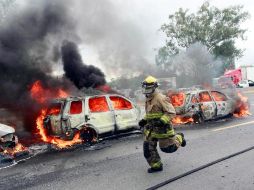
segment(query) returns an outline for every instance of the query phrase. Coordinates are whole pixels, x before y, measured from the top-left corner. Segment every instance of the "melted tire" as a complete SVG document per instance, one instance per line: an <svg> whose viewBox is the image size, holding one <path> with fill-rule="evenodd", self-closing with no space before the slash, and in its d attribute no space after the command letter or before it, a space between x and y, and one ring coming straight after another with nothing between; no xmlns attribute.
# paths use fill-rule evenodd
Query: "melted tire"
<svg viewBox="0 0 254 190"><path fill-rule="evenodd" d="M96 143L98 138L97 134L95 130L90 128L86 128L83 130L82 131L80 135L81 140L82 139L85 144L89 144L91 145Z"/></svg>
<svg viewBox="0 0 254 190"><path fill-rule="evenodd" d="M200 115L202 114L195 114L194 116L193 114L194 123L196 123L200 124L204 123L204 120L202 116Z"/></svg>

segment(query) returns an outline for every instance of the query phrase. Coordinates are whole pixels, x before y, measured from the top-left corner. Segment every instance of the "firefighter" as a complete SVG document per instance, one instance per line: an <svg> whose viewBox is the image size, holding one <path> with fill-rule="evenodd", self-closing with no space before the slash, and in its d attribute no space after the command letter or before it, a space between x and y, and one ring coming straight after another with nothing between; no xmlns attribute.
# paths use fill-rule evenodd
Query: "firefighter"
<svg viewBox="0 0 254 190"><path fill-rule="evenodd" d="M160 93L159 93L157 89L158 85L157 79L149 75L142 83L142 89L143 93L146 97L145 108L146 114L144 119L140 120L139 124L141 128L144 128L144 141L143 148L144 156L151 168L148 169L148 173L158 172L163 170L163 165L160 157L157 150L157 141L161 150L166 153L172 153L176 151L180 146L184 147L186 144L183 133L176 134L171 124L171 119L176 115L175 109L169 101L167 97Z"/></svg>

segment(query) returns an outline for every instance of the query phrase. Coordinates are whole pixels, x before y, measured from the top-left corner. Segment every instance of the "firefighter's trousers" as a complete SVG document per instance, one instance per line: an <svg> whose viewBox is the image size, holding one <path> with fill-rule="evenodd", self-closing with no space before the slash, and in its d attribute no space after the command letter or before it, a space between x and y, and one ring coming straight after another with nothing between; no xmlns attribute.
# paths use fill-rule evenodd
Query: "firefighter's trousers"
<svg viewBox="0 0 254 190"><path fill-rule="evenodd" d="M176 151L181 145L183 140L181 135L175 134L173 127L172 129L168 129L166 133L158 133L148 130L145 129L144 134L144 142L143 146L144 156L151 167L152 168L160 168L162 165L161 159L158 153L157 148L157 142L159 142L159 146L161 150L162 151L166 153L172 153Z"/></svg>

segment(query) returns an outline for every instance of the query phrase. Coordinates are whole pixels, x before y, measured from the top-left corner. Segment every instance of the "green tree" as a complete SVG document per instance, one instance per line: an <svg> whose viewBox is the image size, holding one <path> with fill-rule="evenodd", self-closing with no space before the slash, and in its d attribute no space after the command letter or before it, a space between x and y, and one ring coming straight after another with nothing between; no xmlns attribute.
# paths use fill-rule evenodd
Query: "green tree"
<svg viewBox="0 0 254 190"><path fill-rule="evenodd" d="M243 10L243 6L233 6L223 9L219 9L213 6L210 6L209 2L205 2L195 14L181 8L173 14L169 15L169 22L162 25L161 30L165 33L167 37L165 46L159 49L158 54L156 57L156 63L159 65L170 64L170 61L174 55L178 54L180 50L183 50L187 48L192 44L199 42L206 46L211 54L213 54L216 58L220 57L225 63L224 68L234 68L235 62L236 59L241 57L243 53L242 49L236 47L235 43L237 39L245 40L246 39L244 35L247 30L241 28L241 24L249 18L249 13Z"/></svg>

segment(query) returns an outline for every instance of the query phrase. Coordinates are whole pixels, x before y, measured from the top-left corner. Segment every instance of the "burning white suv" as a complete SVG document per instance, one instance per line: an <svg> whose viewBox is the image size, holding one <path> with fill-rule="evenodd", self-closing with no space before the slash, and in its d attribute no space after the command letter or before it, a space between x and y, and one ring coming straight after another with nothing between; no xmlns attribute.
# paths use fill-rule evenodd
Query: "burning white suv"
<svg viewBox="0 0 254 190"><path fill-rule="evenodd" d="M77 132L79 132L82 139L87 142L92 142L98 139L98 136L114 134L132 129L138 129L138 122L140 118L141 111L133 102L126 98L120 95L100 95L96 96L76 97L70 97L62 99L58 99L54 100L47 110L47 115L44 121L44 127L46 130L47 135L51 136L58 137L65 140L72 140Z"/></svg>

